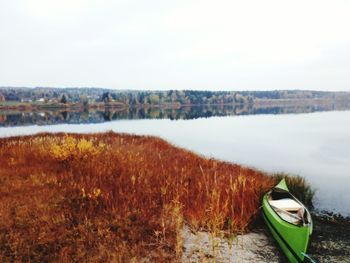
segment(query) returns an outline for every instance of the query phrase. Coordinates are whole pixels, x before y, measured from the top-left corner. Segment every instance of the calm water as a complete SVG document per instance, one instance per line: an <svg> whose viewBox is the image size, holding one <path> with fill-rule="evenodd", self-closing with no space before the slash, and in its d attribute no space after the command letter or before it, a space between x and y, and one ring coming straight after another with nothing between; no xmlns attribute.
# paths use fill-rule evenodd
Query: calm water
<svg viewBox="0 0 350 263"><path fill-rule="evenodd" d="M317 190L317 208L341 213L350 217L350 111L337 111L317 112L318 108L288 108L250 109L214 109L201 108L163 111L149 112L134 114L128 112L120 117L120 113L63 113L50 113L32 113L33 118L26 114L18 113L0 115L0 137L29 134L41 132L100 132L112 130L118 132L152 135L160 136L178 146L187 148L203 155L250 166L267 171L282 171L298 174L306 177Z"/></svg>

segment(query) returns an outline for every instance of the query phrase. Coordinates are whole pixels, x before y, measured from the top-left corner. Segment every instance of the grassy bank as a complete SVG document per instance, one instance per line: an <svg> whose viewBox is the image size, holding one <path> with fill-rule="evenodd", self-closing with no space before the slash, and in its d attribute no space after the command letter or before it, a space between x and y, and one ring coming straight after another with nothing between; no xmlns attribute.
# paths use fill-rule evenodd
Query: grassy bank
<svg viewBox="0 0 350 263"><path fill-rule="evenodd" d="M224 230L229 233L240 233L248 231L259 211L261 196L279 180L258 171L237 165L204 158L185 150L177 148L158 138L109 133L88 135L44 134L33 136L0 139L0 258L2 262L25 261L39 262L108 261L119 262L146 259L153 261L173 261L181 257L183 242L180 233L185 223L193 229L210 231L214 234L220 230Z"/></svg>

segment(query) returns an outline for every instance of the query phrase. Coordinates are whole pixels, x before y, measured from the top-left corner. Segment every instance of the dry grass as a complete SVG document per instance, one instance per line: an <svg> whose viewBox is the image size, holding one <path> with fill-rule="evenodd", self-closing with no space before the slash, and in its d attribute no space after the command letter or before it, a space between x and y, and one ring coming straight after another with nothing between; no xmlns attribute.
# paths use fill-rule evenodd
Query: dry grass
<svg viewBox="0 0 350 263"><path fill-rule="evenodd" d="M5 262L124 262L145 260L154 261L173 261L181 258L182 249L181 230L185 222L195 229L205 229L214 233L219 230L225 230L231 232L243 232L248 230L257 213L262 194L274 184L274 179L254 170L237 165L204 158L182 149L177 148L158 138L107 133L86 135L44 134L33 136L0 139L0 261Z"/></svg>

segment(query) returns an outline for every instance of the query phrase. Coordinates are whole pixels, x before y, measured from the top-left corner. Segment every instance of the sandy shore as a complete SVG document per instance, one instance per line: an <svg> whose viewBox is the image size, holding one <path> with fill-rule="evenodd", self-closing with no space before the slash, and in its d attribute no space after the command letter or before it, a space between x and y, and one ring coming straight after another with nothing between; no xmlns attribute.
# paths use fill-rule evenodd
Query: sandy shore
<svg viewBox="0 0 350 263"><path fill-rule="evenodd" d="M187 227L183 228L184 250L182 261L187 263L192 262L242 262L240 263L249 262L264 263L262 262L278 263L282 262L280 252L264 228L260 228L247 234L234 236L230 238L224 237L213 237L209 232L198 232L194 233Z"/></svg>
<svg viewBox="0 0 350 263"><path fill-rule="evenodd" d="M209 232L191 232L190 227L185 227L182 233L184 241L184 248L182 262L186 263L199 262L219 262L246 263L250 262L261 263L269 262L270 263L281 263L286 262L286 259L280 250L277 244L269 232L260 220L251 232L247 234L234 236L230 238L224 237L213 237ZM340 220L335 219L325 220L325 217L314 217L314 231L310 241L308 252L312 257L320 262L350 263L350 219L344 219Z"/></svg>

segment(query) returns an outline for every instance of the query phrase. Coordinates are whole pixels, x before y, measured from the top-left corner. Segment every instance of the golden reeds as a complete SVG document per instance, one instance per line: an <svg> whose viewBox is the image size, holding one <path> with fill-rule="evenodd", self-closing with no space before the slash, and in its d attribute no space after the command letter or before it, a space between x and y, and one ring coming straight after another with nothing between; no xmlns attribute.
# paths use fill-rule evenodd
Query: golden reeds
<svg viewBox="0 0 350 263"><path fill-rule="evenodd" d="M0 256L2 261L61 261L65 262L78 261L137 261L143 259L158 261L166 261L180 259L183 241L180 233L185 223L196 229L206 229L212 232L224 229L232 233L247 231L251 222L256 216L262 194L274 184L274 180L260 172L233 164L204 158L185 150L177 148L158 138L111 133L86 135L44 134L33 136L0 139Z"/></svg>

